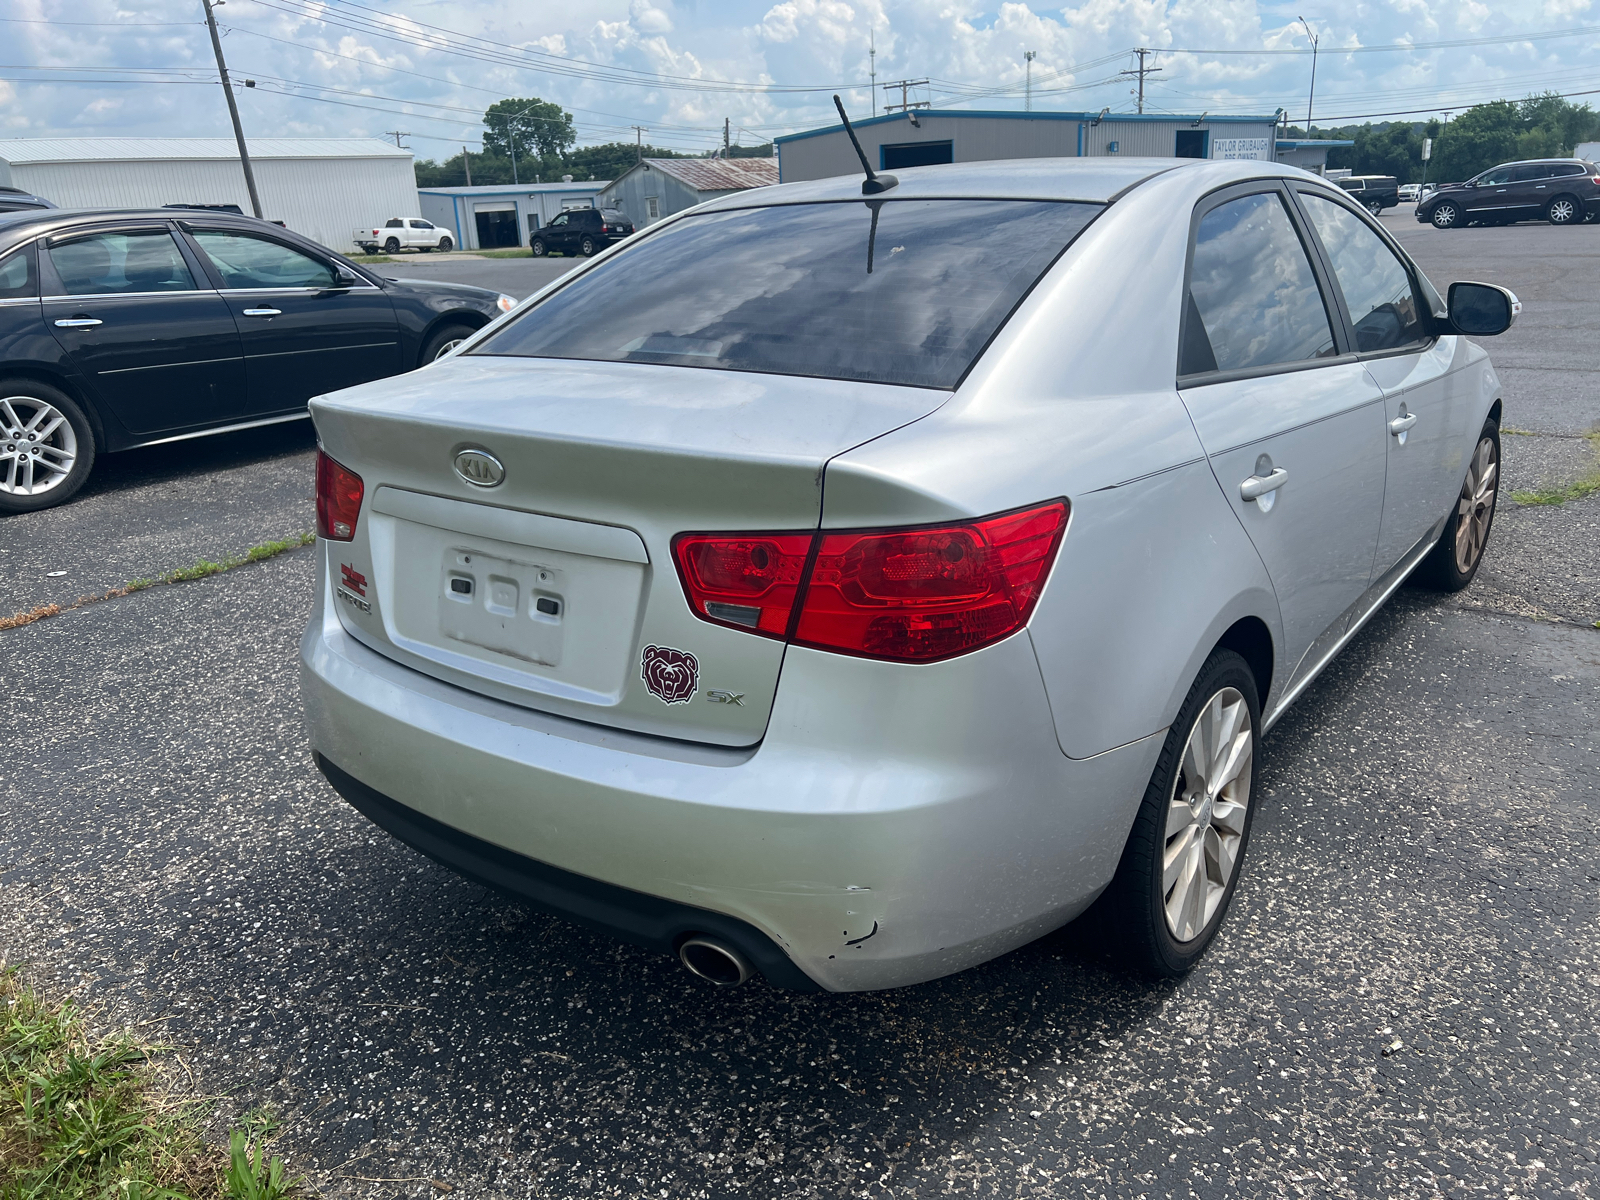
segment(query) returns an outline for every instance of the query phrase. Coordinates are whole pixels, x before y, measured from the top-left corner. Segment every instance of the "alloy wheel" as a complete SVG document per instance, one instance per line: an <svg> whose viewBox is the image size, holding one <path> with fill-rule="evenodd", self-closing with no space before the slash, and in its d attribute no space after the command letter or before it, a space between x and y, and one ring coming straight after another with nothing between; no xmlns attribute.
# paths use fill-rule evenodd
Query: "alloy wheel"
<svg viewBox="0 0 1600 1200"><path fill-rule="evenodd" d="M444 342L440 347L436 353L433 361L437 361L448 354L464 342L466 338L458 338Z"/></svg>
<svg viewBox="0 0 1600 1200"><path fill-rule="evenodd" d="M1551 203L1548 216L1549 221L1553 224L1565 224L1574 222L1576 214L1576 206L1572 201L1562 197Z"/></svg>
<svg viewBox="0 0 1600 1200"><path fill-rule="evenodd" d="M1458 216L1458 210L1451 204L1441 204L1434 209L1431 218L1433 224L1439 228L1447 228L1455 224Z"/></svg>
<svg viewBox="0 0 1600 1200"><path fill-rule="evenodd" d="M1205 930L1220 905L1237 868L1249 801L1254 737L1249 705L1240 690L1225 686L1204 707L1190 730L1168 806L1163 857L1162 900L1169 932L1180 943L1193 940Z"/></svg>
<svg viewBox="0 0 1600 1200"><path fill-rule="evenodd" d="M78 457L78 444L76 434L64 413L38 397L12 396L0 399L0 492L21 496L36 496L53 490L69 476Z"/></svg>
<svg viewBox="0 0 1600 1200"><path fill-rule="evenodd" d="M1455 539L1456 570L1464 576L1470 572L1483 552L1496 503L1498 482L1498 452L1493 438L1484 437L1479 442L1464 480L1459 498Z"/></svg>

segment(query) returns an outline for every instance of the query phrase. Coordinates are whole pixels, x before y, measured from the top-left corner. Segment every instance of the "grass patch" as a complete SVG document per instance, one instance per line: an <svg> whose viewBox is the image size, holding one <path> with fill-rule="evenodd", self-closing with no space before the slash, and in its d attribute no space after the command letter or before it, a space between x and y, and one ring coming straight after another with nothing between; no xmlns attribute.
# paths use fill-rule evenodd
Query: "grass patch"
<svg viewBox="0 0 1600 1200"><path fill-rule="evenodd" d="M267 1146L276 1123L253 1114L232 1131L228 1155L204 1142L200 1131L207 1100L175 1100L163 1089L156 1063L163 1050L125 1034L91 1037L73 1003L49 1003L23 984L15 968L0 967L0 1195L9 1200L280 1200L293 1194L299 1180L286 1180L282 1159L270 1156Z"/></svg>
<svg viewBox="0 0 1600 1200"><path fill-rule="evenodd" d="M467 251L476 256L484 258L532 258L531 249L524 247L517 249L508 249L473 251Z"/></svg>
<svg viewBox="0 0 1600 1200"><path fill-rule="evenodd" d="M240 554L229 556L217 562L201 559L186 567L179 568L154 577L132 579L120 587L84 597L68 605L47 604L0 619L0 631L13 629L70 611L154 587L192 581L223 573L241 566L267 560L289 551L313 544L317 538L314 532L303 532L284 540L261 543ZM13 1200L10 1196L0 1190L0 1199Z"/></svg>
<svg viewBox="0 0 1600 1200"><path fill-rule="evenodd" d="M1580 500L1600 492L1600 459L1585 476L1563 486L1532 491L1513 491L1512 498L1519 504L1531 506L1558 506L1571 501ZM1600 432L1592 432L1583 435L1600 456Z"/></svg>
<svg viewBox="0 0 1600 1200"><path fill-rule="evenodd" d="M382 254L375 255L357 254L341 254L341 256L352 262L367 264L374 264L391 263L398 260Z"/></svg>

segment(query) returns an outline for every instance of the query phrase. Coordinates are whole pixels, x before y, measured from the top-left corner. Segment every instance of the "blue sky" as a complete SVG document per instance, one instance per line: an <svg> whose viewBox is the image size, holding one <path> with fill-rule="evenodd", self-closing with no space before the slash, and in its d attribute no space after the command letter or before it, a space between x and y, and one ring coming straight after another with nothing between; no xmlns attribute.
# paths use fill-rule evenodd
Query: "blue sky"
<svg viewBox="0 0 1600 1200"><path fill-rule="evenodd" d="M1488 99L1600 88L1600 16L1595 0L1355 0L1267 3L1256 0L1087 0L1067 8L952 0L595 0L583 5L547 0L230 0L218 10L231 71L259 82L239 97L248 135L338 136L404 130L419 157L441 158L478 141L481 110L498 97L538 95L574 111L582 143L634 139L633 125L645 125L650 143L694 151L719 143L725 116L746 144L827 122L834 89L861 115L871 108L868 47L876 43L878 82L928 78L913 94L942 107L1022 109L1026 50L1035 51L1033 104L1040 110L1131 110L1131 47L1160 50L1146 95L1147 112L1272 113L1281 106L1303 123L1312 64L1301 14L1319 34L1316 123L1414 111L1419 116ZM197 0L0 0L0 136L224 136L230 133Z"/></svg>

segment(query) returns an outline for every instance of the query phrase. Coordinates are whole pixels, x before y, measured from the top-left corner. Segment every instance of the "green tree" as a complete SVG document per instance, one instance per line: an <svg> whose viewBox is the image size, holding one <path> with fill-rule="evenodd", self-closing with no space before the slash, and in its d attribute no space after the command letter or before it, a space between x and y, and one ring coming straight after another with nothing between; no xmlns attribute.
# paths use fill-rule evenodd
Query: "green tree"
<svg viewBox="0 0 1600 1200"><path fill-rule="evenodd" d="M576 143L577 137L571 114L556 104L535 98L507 98L492 105L485 111L483 143L485 152L510 159L513 149L519 160L523 157L559 157Z"/></svg>
<svg viewBox="0 0 1600 1200"><path fill-rule="evenodd" d="M594 146L582 147L565 156L574 179L593 180L612 180L635 165L639 158L677 158L690 157L678 152L646 145L642 149L634 143L615 142Z"/></svg>

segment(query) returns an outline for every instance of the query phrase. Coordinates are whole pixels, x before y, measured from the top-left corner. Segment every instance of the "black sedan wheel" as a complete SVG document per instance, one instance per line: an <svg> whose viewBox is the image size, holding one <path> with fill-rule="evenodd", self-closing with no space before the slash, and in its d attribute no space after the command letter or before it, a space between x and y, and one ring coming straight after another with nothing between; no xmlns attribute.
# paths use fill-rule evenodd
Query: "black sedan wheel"
<svg viewBox="0 0 1600 1200"><path fill-rule="evenodd" d="M591 257L598 252L600 246L598 242L591 237L585 236L580 243L580 252L585 257Z"/></svg>
<svg viewBox="0 0 1600 1200"><path fill-rule="evenodd" d="M1433 209L1430 219L1435 228L1444 229L1456 227L1462 223L1462 215L1458 207L1450 202L1442 202Z"/></svg>
<svg viewBox="0 0 1600 1200"><path fill-rule="evenodd" d="M531 252L534 257L545 257L548 253L548 246L544 240L540 238L536 238L531 241L530 248Z"/></svg>
<svg viewBox="0 0 1600 1200"><path fill-rule="evenodd" d="M447 354L476 331L473 327L460 324L451 324L438 329L425 345L420 358L420 365L426 365Z"/></svg>
<svg viewBox="0 0 1600 1200"><path fill-rule="evenodd" d="M0 513L29 512L59 504L76 492L88 477L96 452L93 430L82 409L62 391L33 380L0 381Z"/></svg>

